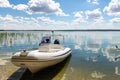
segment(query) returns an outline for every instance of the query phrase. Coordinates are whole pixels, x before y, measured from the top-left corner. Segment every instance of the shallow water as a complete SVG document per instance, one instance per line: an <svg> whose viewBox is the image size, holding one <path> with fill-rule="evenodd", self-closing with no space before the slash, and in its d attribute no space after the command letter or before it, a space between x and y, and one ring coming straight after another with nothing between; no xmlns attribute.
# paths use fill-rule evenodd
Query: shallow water
<svg viewBox="0 0 120 80"><path fill-rule="evenodd" d="M64 46L70 47L72 50L72 55L69 61L66 62L67 66L63 67L65 66L62 67L61 71L57 72L52 78L49 79L54 80L119 80L120 78L120 49L119 51L120 43L120 32L115 32L109 31L105 32L103 31L99 32L95 31L70 31L55 31L54 34L60 34L64 35ZM38 48L41 39L44 34L51 34L51 32L41 31L0 31L0 65L9 65L8 62L8 60L10 64L10 59L11 55L18 51L24 50L24 49L28 50L32 50ZM44 77L49 78L49 75L44 75ZM53 71L53 69L49 69L47 73L51 71ZM36 78L36 76L32 77L35 78ZM60 40L61 42L61 37ZM41 79L44 80L46 79Z"/></svg>

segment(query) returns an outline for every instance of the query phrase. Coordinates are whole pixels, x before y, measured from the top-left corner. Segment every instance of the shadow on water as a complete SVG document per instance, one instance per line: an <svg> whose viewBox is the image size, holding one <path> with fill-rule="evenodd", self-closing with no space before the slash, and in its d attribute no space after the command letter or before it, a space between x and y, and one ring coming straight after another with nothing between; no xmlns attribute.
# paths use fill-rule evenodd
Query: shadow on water
<svg viewBox="0 0 120 80"><path fill-rule="evenodd" d="M22 68L19 69L8 78L8 80L60 80L63 76L66 70L70 60L71 56L71 55L68 57L63 61L62 62L55 65L42 70L34 74L31 73L28 69ZM17 79L18 78L20 79Z"/></svg>

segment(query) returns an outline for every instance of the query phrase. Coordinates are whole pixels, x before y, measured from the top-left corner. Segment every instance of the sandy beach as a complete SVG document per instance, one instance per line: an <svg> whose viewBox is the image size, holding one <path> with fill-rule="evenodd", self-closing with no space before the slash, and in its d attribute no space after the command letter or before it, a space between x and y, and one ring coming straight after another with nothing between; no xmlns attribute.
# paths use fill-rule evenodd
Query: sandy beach
<svg viewBox="0 0 120 80"><path fill-rule="evenodd" d="M15 66L9 61L11 60L6 60L0 59L0 80L6 80L18 69L20 68Z"/></svg>

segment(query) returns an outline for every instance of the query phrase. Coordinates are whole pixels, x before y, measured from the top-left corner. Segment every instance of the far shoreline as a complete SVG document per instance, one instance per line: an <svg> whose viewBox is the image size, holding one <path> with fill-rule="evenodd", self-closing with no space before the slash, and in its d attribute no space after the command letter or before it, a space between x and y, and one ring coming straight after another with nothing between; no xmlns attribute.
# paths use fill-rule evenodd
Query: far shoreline
<svg viewBox="0 0 120 80"><path fill-rule="evenodd" d="M120 31L120 29L72 29L64 30L60 29L62 30L0 30L1 31Z"/></svg>

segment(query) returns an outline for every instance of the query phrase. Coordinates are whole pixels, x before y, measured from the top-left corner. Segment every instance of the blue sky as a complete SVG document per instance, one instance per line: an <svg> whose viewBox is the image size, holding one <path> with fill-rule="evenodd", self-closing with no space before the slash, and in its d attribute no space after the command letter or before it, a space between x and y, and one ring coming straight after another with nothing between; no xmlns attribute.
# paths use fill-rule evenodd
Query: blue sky
<svg viewBox="0 0 120 80"><path fill-rule="evenodd" d="M40 29L120 29L120 0L0 0L0 29L12 29L16 30L25 29L23 30Z"/></svg>

